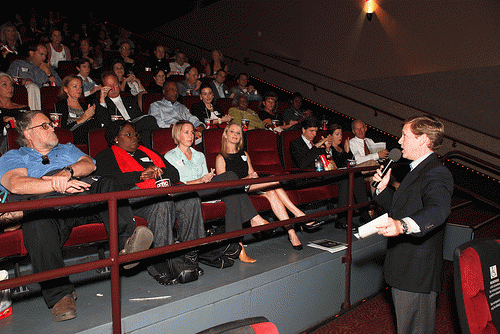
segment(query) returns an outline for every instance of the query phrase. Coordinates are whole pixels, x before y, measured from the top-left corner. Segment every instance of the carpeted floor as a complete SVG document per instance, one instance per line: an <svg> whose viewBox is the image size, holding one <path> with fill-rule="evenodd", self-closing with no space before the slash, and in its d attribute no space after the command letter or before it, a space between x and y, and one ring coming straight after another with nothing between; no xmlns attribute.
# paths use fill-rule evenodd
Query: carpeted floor
<svg viewBox="0 0 500 334"><path fill-rule="evenodd" d="M373 298L366 301L347 313L338 317L332 321L317 329L309 333L313 334L350 333L391 334L396 333L395 319L392 308L390 290L386 288ZM453 262L446 261L444 270L445 278L443 290L438 296L436 315L436 334L452 334L461 332L459 322L457 317L453 281Z"/></svg>

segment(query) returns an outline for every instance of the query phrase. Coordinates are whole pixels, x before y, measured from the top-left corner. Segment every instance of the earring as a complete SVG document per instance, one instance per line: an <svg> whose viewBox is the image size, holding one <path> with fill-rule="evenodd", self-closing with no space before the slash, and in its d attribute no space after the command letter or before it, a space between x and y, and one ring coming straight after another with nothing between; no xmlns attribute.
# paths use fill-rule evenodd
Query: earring
<svg viewBox="0 0 500 334"><path fill-rule="evenodd" d="M116 144L118 144L118 141L115 141Z"/></svg>

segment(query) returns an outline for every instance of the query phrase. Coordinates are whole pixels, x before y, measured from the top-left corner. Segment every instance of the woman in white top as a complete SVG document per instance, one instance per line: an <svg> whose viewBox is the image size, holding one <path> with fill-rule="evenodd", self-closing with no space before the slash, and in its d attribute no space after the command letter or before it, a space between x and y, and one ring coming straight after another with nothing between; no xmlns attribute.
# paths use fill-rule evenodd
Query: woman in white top
<svg viewBox="0 0 500 334"><path fill-rule="evenodd" d="M192 123L188 121L179 121L174 126L172 130L172 136L177 147L171 150L165 154L164 158L178 170L181 182L188 184L198 184L219 181L225 181L238 180L237 175L233 172L229 172L216 175L214 169L208 170L204 154L191 148L195 138L194 127ZM226 206L225 222L226 232L238 230L242 228L242 223L250 220L251 226L256 226L263 225L268 223L263 217L258 214L244 189L234 188L229 189L210 189L198 191L198 195L202 197L207 196L220 195ZM239 257L242 262L251 263L256 261L247 255L243 246Z"/></svg>
<svg viewBox="0 0 500 334"><path fill-rule="evenodd" d="M52 30L50 37L51 41L47 46L47 50L48 54L49 64L57 69L59 61L71 61L71 56L69 48L61 44L62 38L61 32L58 30Z"/></svg>

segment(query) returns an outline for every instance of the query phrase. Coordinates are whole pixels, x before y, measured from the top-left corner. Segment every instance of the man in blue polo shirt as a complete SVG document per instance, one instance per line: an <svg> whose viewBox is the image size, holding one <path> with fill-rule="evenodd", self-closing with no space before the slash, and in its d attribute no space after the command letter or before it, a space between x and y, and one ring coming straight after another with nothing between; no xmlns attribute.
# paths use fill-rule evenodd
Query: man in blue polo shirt
<svg viewBox="0 0 500 334"><path fill-rule="evenodd" d="M92 194L122 190L112 178L89 176L96 168L93 160L82 152L72 144L60 144L51 122L41 111L31 111L22 114L16 122L16 128L21 149L9 151L0 158L0 183L2 189L9 191L10 195L9 200L24 200L59 197L83 193ZM103 222L109 231L108 211L106 203L91 203L73 206L3 214L0 218L0 223L10 219L22 219L22 228L25 247L28 251L35 273L64 267L61 248L69 237L73 227L88 223ZM75 290L68 277L64 277L40 283L44 299L48 307L52 309L52 314L55 321L69 320L76 317ZM128 253L148 249L153 239L152 232L143 226L135 228L132 211L128 204L119 203L118 222L119 245L123 253Z"/></svg>

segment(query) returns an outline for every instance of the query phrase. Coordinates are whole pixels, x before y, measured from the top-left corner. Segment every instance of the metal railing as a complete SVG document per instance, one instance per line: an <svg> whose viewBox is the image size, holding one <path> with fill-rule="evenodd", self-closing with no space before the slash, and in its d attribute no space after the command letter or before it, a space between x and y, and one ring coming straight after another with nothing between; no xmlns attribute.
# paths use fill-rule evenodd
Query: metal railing
<svg viewBox="0 0 500 334"><path fill-rule="evenodd" d="M348 211L347 242L348 246L342 262L346 264L345 282L346 286L344 302L341 306L342 310L350 309L350 288L352 253L352 218L354 210L370 205L370 202L353 205L353 187L354 173L364 171L374 170L374 167L360 167L341 170L322 172L307 172L303 173L232 181L218 182L190 185L180 185L166 188L134 190L87 195L61 197L48 200L35 200L0 204L0 212L23 211L96 202L108 202L109 216L109 236L110 254L109 258L19 277L11 278L0 282L0 290L8 289L37 282L53 279L95 269L110 267L111 275L112 321L113 333L121 333L121 306L119 265L123 263L141 260L147 258L200 246L219 241L237 238L247 234L253 233L314 219L341 212ZM119 255L117 220L117 200L148 196L155 196L186 192L191 192L205 189L224 188L276 181L287 181L301 179L340 175L349 174L349 198L347 207L324 211L286 220L203 238L124 255Z"/></svg>

